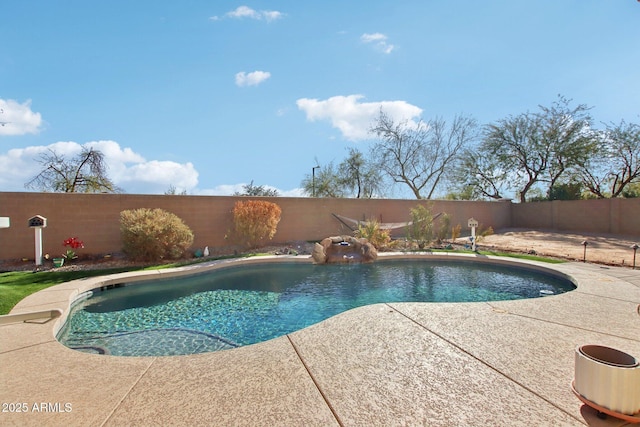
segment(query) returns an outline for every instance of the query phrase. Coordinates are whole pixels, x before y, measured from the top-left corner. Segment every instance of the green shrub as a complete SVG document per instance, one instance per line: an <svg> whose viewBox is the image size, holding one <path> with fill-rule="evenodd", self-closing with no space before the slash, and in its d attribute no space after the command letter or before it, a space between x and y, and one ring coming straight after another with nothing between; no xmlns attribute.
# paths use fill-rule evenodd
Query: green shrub
<svg viewBox="0 0 640 427"><path fill-rule="evenodd" d="M433 203L427 203L418 205L410 210L411 224L408 228L408 238L416 243L419 249L423 249L430 245L435 239L439 245L445 240L450 230L455 233L455 228L451 228L451 215L444 212L435 216L433 214Z"/></svg>
<svg viewBox="0 0 640 427"><path fill-rule="evenodd" d="M439 225L438 229L437 236L438 243L442 243L446 238L450 229L451 217L448 213L443 213L439 219Z"/></svg>
<svg viewBox="0 0 640 427"><path fill-rule="evenodd" d="M364 223L360 223L357 230L355 230L354 235L359 238L366 238L376 249L380 250L387 247L391 240L390 231L388 230L381 229L378 221L374 219L375 220L369 220Z"/></svg>
<svg viewBox="0 0 640 427"><path fill-rule="evenodd" d="M276 232L281 215L281 208L275 203L264 201L249 200L249 201L237 201L233 210L233 215L234 229L236 238L249 248L253 248L257 247L267 239L272 239Z"/></svg>
<svg viewBox="0 0 640 427"><path fill-rule="evenodd" d="M409 238L417 243L419 249L423 249L431 243L434 239L434 225L431 205L426 206L424 205L419 205L410 210L410 214L412 223L409 228L408 232L409 234Z"/></svg>
<svg viewBox="0 0 640 427"><path fill-rule="evenodd" d="M477 235L477 243L485 237L494 234L494 230L493 230L492 226L485 228L481 223L478 228Z"/></svg>
<svg viewBox="0 0 640 427"><path fill-rule="evenodd" d="M186 250L192 245L194 238L193 232L179 217L172 213L159 209L140 208L133 210L125 210L120 213L120 227L124 253L132 259L142 261L155 261L165 259L177 259L183 256Z"/></svg>
<svg viewBox="0 0 640 427"><path fill-rule="evenodd" d="M451 237L453 243L460 235L461 233L461 224L457 224L456 226L452 227L451 232Z"/></svg>

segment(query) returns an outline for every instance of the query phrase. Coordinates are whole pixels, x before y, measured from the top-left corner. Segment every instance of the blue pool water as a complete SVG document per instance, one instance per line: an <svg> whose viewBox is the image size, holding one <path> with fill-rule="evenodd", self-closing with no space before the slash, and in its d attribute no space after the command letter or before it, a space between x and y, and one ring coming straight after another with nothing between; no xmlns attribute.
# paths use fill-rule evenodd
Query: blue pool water
<svg viewBox="0 0 640 427"><path fill-rule="evenodd" d="M465 302L522 299L562 293L575 288L569 281L529 270L468 262L400 261L385 261L371 264L323 265L292 263L275 263L225 268L202 274L143 283L95 292L93 296L76 304L58 338L66 346L83 351L128 356L148 356L189 354L222 350L264 341L293 332L355 307L384 302Z"/></svg>

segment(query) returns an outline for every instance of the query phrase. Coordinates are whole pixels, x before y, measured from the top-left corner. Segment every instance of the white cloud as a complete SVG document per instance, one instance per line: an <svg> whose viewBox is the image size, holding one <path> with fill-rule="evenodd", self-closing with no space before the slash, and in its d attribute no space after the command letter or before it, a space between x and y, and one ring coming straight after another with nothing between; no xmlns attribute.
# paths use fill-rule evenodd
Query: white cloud
<svg viewBox="0 0 640 427"><path fill-rule="evenodd" d="M278 190L280 196L285 197L308 197L304 192L304 188L293 188L295 189L287 190Z"/></svg>
<svg viewBox="0 0 640 427"><path fill-rule="evenodd" d="M14 135L35 134L39 132L42 124L42 119L40 113L33 112L31 109L31 100L28 100L21 104L13 99L8 100L0 99L0 136L5 135Z"/></svg>
<svg viewBox="0 0 640 427"><path fill-rule="evenodd" d="M252 8L245 6L240 6L233 11L227 12L227 16L235 18L243 18L260 19L260 14Z"/></svg>
<svg viewBox="0 0 640 427"><path fill-rule="evenodd" d="M261 11L262 15L267 22L270 22L281 18L283 15L281 12L277 11Z"/></svg>
<svg viewBox="0 0 640 427"><path fill-rule="evenodd" d="M245 18L257 20L264 20L268 22L274 21L283 17L285 15L278 11L274 11L264 10L258 11L251 8L243 5L225 14L226 17L238 19L243 19ZM219 20L219 17L215 16L210 18L210 19L215 21Z"/></svg>
<svg viewBox="0 0 640 427"><path fill-rule="evenodd" d="M305 112L307 120L311 121L324 120L330 121L333 127L339 129L345 138L352 141L370 138L369 130L377 118L381 109L395 121L412 120L419 117L423 110L404 101L359 102L365 97L361 95L350 95L348 96L336 96L323 100L304 98L298 99L296 103L299 109Z"/></svg>
<svg viewBox="0 0 640 427"><path fill-rule="evenodd" d="M214 196L212 195L221 196L229 196L237 192L242 192L244 184L240 183L238 184L222 184L210 189L203 189L197 190L195 194L200 195L205 195Z"/></svg>
<svg viewBox="0 0 640 427"><path fill-rule="evenodd" d="M378 41L386 41L387 37L383 34L379 33L375 33L369 34L366 33L361 36L361 40L366 43L374 42Z"/></svg>
<svg viewBox="0 0 640 427"><path fill-rule="evenodd" d="M162 193L167 190L171 186L175 187L178 192L192 190L198 183L198 173L192 163L188 163L182 164L171 161L163 161L154 160L136 164L126 168L126 175L119 176L117 181L113 178L117 185L135 190L135 192L141 192Z"/></svg>
<svg viewBox="0 0 640 427"><path fill-rule="evenodd" d="M104 140L100 141L94 141L84 144L88 147L92 147L102 152L108 160L114 163L142 163L146 161L142 156L136 153L130 148L121 148L117 142L108 140Z"/></svg>
<svg viewBox="0 0 640 427"><path fill-rule="evenodd" d="M265 81L271 77L270 72L260 71L258 70L253 72L248 73L244 72L240 72L235 75L235 81L236 85L240 87L249 86L254 86L259 84Z"/></svg>
<svg viewBox="0 0 640 427"><path fill-rule="evenodd" d="M179 163L171 161L147 160L142 156L136 153L130 148L122 148L116 141L92 141L82 145L75 142L59 142L45 146L35 146L10 150L6 153L0 153L0 187L5 191L24 191L24 184L40 172L42 166L38 161L41 155L51 150L66 157L72 157L80 152L83 147L93 147L99 150L104 154L108 177L118 186L129 192L147 194L159 194L165 192L172 185L179 191L184 190L188 192L196 187L198 183L198 173L192 163Z"/></svg>
<svg viewBox="0 0 640 427"><path fill-rule="evenodd" d="M387 42L388 38L387 36L381 33L370 33L372 34L365 33L360 38L363 43L370 44L374 45L378 50L386 54L390 54L395 48L394 45Z"/></svg>
<svg viewBox="0 0 640 427"><path fill-rule="evenodd" d="M240 183L238 184L222 184L210 189L197 190L193 193L197 195L222 196L230 196L236 193L243 193L246 183ZM289 190L282 190L273 186L265 185L265 189L276 190L281 197L306 197L302 188L296 188Z"/></svg>

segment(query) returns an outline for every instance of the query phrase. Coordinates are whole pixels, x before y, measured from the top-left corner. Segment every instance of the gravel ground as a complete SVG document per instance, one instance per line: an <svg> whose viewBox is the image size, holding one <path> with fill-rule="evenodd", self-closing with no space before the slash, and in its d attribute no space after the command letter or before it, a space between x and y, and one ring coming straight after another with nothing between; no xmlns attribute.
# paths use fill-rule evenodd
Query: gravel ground
<svg viewBox="0 0 640 427"><path fill-rule="evenodd" d="M533 252L541 256L555 257L563 259L582 261L585 253L585 247L582 243L586 241L586 260L593 263L623 266L632 266L634 250L630 248L634 243L640 245L640 232L635 236L624 236L596 234L572 233L559 233L551 231L537 230L509 229L486 237L480 243L481 248L502 250L512 252L526 253ZM640 250L637 254L636 266L640 266Z"/></svg>

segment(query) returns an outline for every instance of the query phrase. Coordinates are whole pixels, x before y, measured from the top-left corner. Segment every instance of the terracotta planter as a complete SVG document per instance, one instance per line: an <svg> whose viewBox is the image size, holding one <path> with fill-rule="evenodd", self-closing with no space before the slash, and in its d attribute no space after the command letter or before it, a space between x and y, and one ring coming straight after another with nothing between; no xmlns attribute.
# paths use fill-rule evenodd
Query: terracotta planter
<svg viewBox="0 0 640 427"><path fill-rule="evenodd" d="M640 361L628 354L612 348L596 345L584 345L576 348L575 355L575 370L574 387L576 392L591 402L617 413L628 415L633 415L640 412Z"/></svg>

